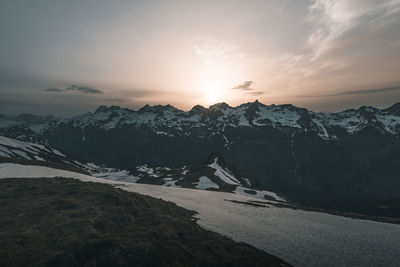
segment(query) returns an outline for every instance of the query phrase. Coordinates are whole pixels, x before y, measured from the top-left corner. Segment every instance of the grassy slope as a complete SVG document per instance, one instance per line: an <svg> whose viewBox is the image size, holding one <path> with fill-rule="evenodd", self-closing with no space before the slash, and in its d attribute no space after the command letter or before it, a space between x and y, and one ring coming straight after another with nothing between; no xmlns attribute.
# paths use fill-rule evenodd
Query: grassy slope
<svg viewBox="0 0 400 267"><path fill-rule="evenodd" d="M57 266L85 265L90 266L248 266L278 266L283 262L275 257L242 243L236 243L227 238L203 229L196 224L192 217L194 213L172 203L116 189L108 185L92 183L85 183L72 179L46 179L4 179L0 181L0 266L24 266L28 265Z"/></svg>

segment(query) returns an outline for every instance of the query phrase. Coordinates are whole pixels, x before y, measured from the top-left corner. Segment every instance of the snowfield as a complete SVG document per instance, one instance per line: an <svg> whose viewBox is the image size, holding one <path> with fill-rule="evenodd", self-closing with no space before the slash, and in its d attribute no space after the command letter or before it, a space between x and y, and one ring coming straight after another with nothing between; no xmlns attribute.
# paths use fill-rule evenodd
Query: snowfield
<svg viewBox="0 0 400 267"><path fill-rule="evenodd" d="M107 180L73 172L38 166L31 166L8 163L0 163L0 178L17 178L62 177L78 179L84 182L98 182L113 185L124 190L151 196L175 203L185 208L198 212L198 222L202 227L229 237L236 241L248 243L277 256L296 266L396 266L400 260L400 225L353 219L321 213L275 207L267 204L270 207L256 207L234 202L231 200L243 202L254 201L254 198L236 194L210 191L130 183Z"/></svg>
<svg viewBox="0 0 400 267"><path fill-rule="evenodd" d="M97 178L75 172L63 170L47 167L41 166L27 165L23 165L11 163L0 163L0 179L3 178L48 178L61 177L78 179L82 181L93 181L97 182L96 180Z"/></svg>

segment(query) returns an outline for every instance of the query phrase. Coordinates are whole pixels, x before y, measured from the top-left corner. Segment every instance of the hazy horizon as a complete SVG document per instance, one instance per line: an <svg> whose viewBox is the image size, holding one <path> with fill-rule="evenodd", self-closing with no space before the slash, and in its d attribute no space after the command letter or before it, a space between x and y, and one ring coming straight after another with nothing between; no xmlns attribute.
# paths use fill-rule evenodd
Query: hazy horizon
<svg viewBox="0 0 400 267"><path fill-rule="evenodd" d="M312 110L336 112L365 105L384 108L400 101L400 0L365 0L319 0L283 1L271 0L246 2L240 1L87 1L75 3L68 1L58 2L42 0L38 1L4 1L0 13L0 33L2 38L0 52L0 114L32 113L41 115L50 114L64 117L91 111L101 105L115 105L136 109L145 105L170 104L185 111L198 104L207 107L214 103L225 102L232 106L257 100L265 104L291 104Z"/></svg>
<svg viewBox="0 0 400 267"><path fill-rule="evenodd" d="M41 116L47 116L51 115L60 118L66 118L81 115L87 113L93 113L101 106L111 107L112 106L117 106L121 108L126 108L137 111L147 105L151 106L155 106L159 105L164 106L170 105L182 111L187 112L191 110L195 105L191 107L186 109L177 107L173 105L169 104L160 104L154 103L156 104L145 104L142 106L134 107L130 107L122 105L114 104L110 105L106 104L103 105L101 104L93 108L88 108L90 109L74 112L72 111L68 113L49 113L31 112L27 111L27 112L4 113L0 113L0 115L13 116L24 114L31 114ZM305 108L313 112L318 112L323 113L327 112L334 113L339 113L351 109L358 109L364 106L370 106L372 105L364 105L351 107L344 109L335 111L321 110L317 110L308 108L304 106L294 105L294 106L301 108ZM231 107L235 108L243 104L251 103L259 100L257 98L255 101L245 102L241 103L237 105L231 105L223 101L219 102L209 105L203 106L205 105L196 104L208 108L213 105L224 103L228 104ZM391 104L383 106L372 106L372 107L380 109L385 109L390 107L396 104L400 103L400 100ZM259 101L260 103L268 106L273 105L293 105L292 103L286 103L274 104L276 103L266 104Z"/></svg>

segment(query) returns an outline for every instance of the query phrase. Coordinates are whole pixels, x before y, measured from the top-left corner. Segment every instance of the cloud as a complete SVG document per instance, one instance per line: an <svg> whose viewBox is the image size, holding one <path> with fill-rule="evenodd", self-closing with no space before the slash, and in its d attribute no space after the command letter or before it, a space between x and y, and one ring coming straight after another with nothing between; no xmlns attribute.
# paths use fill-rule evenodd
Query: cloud
<svg viewBox="0 0 400 267"><path fill-rule="evenodd" d="M232 66L240 67L243 60L244 55L238 52L238 48L234 45L227 43L208 38L194 38L196 39L190 42L196 54L199 56L203 63L205 69L209 72L214 74L218 74L222 71L224 66L232 69Z"/></svg>
<svg viewBox="0 0 400 267"><path fill-rule="evenodd" d="M368 89L354 90L341 92L333 93L322 94L310 95L301 95L297 97L299 98L303 98L322 97L334 97L339 96L354 95L373 94L384 92L396 91L400 91L400 85L395 87L378 88Z"/></svg>
<svg viewBox="0 0 400 267"><path fill-rule="evenodd" d="M247 95L254 96L258 96L264 94L264 92L260 91L253 91L254 89L250 86L255 82L251 81L244 81L244 82L230 89L242 91Z"/></svg>
<svg viewBox="0 0 400 267"><path fill-rule="evenodd" d="M255 96L263 95L265 93L260 91L255 91L253 92L249 92L245 93L248 95Z"/></svg>
<svg viewBox="0 0 400 267"><path fill-rule="evenodd" d="M71 87L64 89L67 90L74 90L89 94L102 94L103 92L101 90L94 88L83 86L72 85Z"/></svg>
<svg viewBox="0 0 400 267"><path fill-rule="evenodd" d="M83 86L72 85L72 86L65 88L50 88L44 89L44 91L49 92L62 93L68 91L76 91L87 94L103 94L103 91L99 90L99 89Z"/></svg>
<svg viewBox="0 0 400 267"><path fill-rule="evenodd" d="M49 92L63 92L63 90L58 88L46 88L48 89L44 89L44 91Z"/></svg>
<svg viewBox="0 0 400 267"><path fill-rule="evenodd" d="M244 91L254 90L250 87L253 83L253 81L246 81L232 88L232 89Z"/></svg>
<svg viewBox="0 0 400 267"><path fill-rule="evenodd" d="M303 43L298 44L298 50L290 50L285 53L274 58L269 68L274 75L269 75L271 84L292 89L288 94L307 88L308 92L321 90L321 87L335 89L350 87L355 88L369 88L372 84L383 88L389 84L394 84L398 82L399 57L400 42L399 38L400 20L400 1L379 0L381 1L369 0L362 1L354 0L313 0L303 21L309 28Z"/></svg>

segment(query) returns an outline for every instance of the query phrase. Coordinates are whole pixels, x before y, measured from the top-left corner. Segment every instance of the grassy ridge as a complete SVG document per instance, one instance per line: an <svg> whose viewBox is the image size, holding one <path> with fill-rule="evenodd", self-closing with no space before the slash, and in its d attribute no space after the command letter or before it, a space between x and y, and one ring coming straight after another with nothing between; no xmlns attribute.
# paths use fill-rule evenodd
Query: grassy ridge
<svg viewBox="0 0 400 267"><path fill-rule="evenodd" d="M194 212L179 207L173 203L119 190L108 185L93 183L84 183L77 180L60 178L52 179L4 179L0 181L0 266L162 266L279 266L284 263L277 258L243 243L236 243L227 238L201 228L193 219Z"/></svg>

